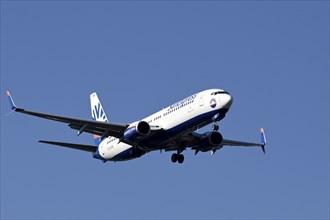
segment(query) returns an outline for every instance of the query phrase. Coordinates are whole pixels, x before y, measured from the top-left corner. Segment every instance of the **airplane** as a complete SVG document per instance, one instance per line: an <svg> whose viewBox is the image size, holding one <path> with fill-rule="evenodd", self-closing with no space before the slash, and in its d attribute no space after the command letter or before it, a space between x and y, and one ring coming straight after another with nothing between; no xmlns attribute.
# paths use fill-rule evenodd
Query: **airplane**
<svg viewBox="0 0 330 220"><path fill-rule="evenodd" d="M94 140L94 145L90 145L40 140L38 142L90 152L92 153L93 158L98 159L104 162L111 161L125 161L141 157L141 156L153 151L170 151L174 152L170 158L173 163L184 163L184 157L183 152L188 149L194 150L196 155L200 152L211 152L212 156L218 150L226 146L242 146L249 147L253 146L260 147L265 154L266 136L263 128L260 129L261 135L261 143L254 143L230 140L224 139L219 130L218 122L224 118L229 110L233 102L233 98L227 91L220 89L208 89L192 95L165 108L143 119L130 123L117 123L109 122L108 118L96 93L90 94L91 114L93 120L89 120L55 115L31 111L16 106L9 91L6 91L12 112L17 112L47 119L65 123L72 129L78 130L78 136L84 132L93 134ZM200 134L195 131L199 129L213 122L212 131Z"/></svg>

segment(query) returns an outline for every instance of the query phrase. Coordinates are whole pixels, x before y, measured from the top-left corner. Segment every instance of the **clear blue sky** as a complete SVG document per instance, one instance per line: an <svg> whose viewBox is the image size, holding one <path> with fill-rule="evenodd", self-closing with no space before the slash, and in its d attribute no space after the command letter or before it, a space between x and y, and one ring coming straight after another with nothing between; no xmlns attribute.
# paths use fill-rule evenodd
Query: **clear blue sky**
<svg viewBox="0 0 330 220"><path fill-rule="evenodd" d="M1 1L1 97L1 219L29 218L33 219L76 218L236 218L290 218L329 219L329 1L159 1ZM36 143L40 139L92 144L92 135L84 134L77 138L76 132L63 124L19 114L4 115L10 111L4 91L9 88L17 105L31 110L90 119L89 94L96 90L111 121L125 123L140 119L189 95L208 88L223 88L233 95L234 103L219 129L225 138L246 141L259 141L259 127L265 127L268 140L266 156L259 148L224 148L212 156L208 153L195 155L192 151L185 151L185 163L181 165L170 163L171 153L153 152L139 159L121 163L103 163L95 159L88 153ZM209 125L199 132L211 130Z"/></svg>

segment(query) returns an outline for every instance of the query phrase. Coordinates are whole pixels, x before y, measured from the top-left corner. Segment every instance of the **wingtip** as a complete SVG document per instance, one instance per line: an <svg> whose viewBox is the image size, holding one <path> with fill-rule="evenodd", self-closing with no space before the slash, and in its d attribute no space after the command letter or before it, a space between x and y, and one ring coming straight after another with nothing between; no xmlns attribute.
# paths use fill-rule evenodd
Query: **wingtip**
<svg viewBox="0 0 330 220"><path fill-rule="evenodd" d="M264 128L260 128L261 136L261 145L262 143L261 147L264 154L265 152L266 141L266 137L265 133Z"/></svg>
<svg viewBox="0 0 330 220"><path fill-rule="evenodd" d="M10 90L6 90L6 94L8 98L11 109L12 110L16 110L17 108L15 104L9 91Z"/></svg>
<svg viewBox="0 0 330 220"><path fill-rule="evenodd" d="M265 145L262 145L261 147L264 154L265 154Z"/></svg>

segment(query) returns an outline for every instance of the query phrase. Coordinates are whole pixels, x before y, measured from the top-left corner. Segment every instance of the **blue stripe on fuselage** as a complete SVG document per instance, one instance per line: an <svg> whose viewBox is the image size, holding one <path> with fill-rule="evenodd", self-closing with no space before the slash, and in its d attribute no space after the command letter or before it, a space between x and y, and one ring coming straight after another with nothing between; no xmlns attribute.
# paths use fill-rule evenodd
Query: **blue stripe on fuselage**
<svg viewBox="0 0 330 220"><path fill-rule="evenodd" d="M112 158L110 159L113 161L123 161L132 159L140 157L146 153L147 152L135 147L131 147L126 150L123 151Z"/></svg>

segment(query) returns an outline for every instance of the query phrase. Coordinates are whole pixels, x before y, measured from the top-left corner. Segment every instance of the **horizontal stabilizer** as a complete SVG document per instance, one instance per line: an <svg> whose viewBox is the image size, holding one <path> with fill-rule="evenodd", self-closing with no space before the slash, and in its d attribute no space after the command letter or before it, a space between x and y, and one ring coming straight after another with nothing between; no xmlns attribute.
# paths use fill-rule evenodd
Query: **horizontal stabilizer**
<svg viewBox="0 0 330 220"><path fill-rule="evenodd" d="M44 143L54 145L70 148L84 151L92 152L96 152L97 148L97 147L90 145L75 144L71 143L57 142L49 141L39 140L40 143Z"/></svg>

